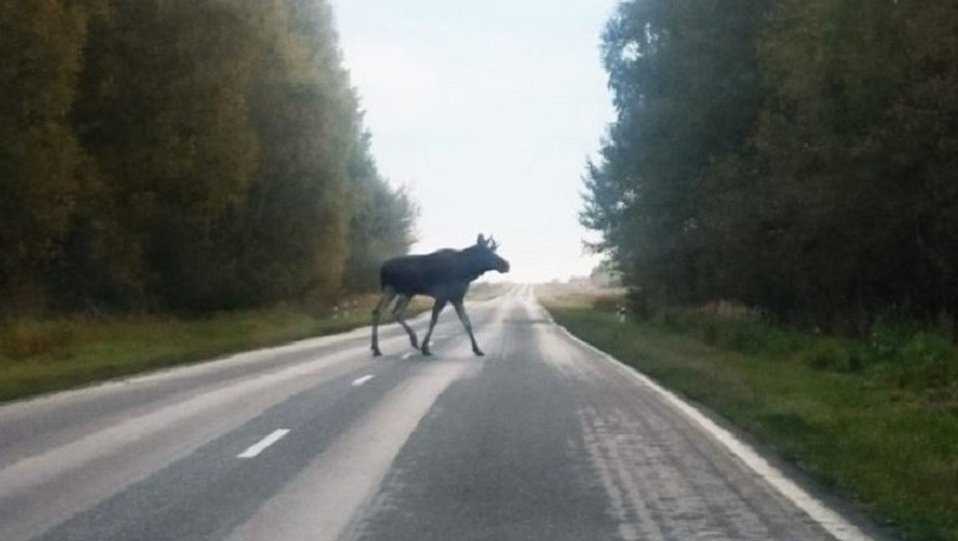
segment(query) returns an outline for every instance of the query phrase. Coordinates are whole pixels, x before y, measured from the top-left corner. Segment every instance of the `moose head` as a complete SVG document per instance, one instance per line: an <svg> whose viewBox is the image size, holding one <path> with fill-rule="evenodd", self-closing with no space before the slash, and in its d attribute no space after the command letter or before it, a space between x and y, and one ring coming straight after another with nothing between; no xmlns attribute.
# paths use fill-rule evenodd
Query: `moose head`
<svg viewBox="0 0 958 541"><path fill-rule="evenodd" d="M494 270L500 273L508 273L510 269L510 263L496 254L499 245L491 235L487 240L483 234L479 234L475 245L466 249L463 251L471 260L476 269L484 272Z"/></svg>

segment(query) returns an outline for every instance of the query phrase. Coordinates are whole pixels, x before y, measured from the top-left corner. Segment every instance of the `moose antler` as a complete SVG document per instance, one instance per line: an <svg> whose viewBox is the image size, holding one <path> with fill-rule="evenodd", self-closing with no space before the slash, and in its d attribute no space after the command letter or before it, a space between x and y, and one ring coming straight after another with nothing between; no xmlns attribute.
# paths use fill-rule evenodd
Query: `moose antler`
<svg viewBox="0 0 958 541"><path fill-rule="evenodd" d="M499 246L499 242L495 241L493 236L490 236L488 240L488 245L487 243L488 248L492 251L496 251Z"/></svg>

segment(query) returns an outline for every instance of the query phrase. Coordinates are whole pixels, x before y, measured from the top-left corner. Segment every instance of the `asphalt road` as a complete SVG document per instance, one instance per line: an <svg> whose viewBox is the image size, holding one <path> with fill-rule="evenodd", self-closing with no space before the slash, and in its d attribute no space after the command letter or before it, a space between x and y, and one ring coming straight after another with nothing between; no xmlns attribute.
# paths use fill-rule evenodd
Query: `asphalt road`
<svg viewBox="0 0 958 541"><path fill-rule="evenodd" d="M377 540L538 539L603 540L714 539L757 540L868 539L867 528L849 520L704 415L636 373L569 336L551 321L527 287L517 287L501 298L467 305L486 357L475 358L453 310L448 310L436 331L432 359L417 354L396 324L384 328L381 344L385 357L371 358L366 329L0 407L0 540ZM412 322L421 335L427 321L422 316Z"/></svg>

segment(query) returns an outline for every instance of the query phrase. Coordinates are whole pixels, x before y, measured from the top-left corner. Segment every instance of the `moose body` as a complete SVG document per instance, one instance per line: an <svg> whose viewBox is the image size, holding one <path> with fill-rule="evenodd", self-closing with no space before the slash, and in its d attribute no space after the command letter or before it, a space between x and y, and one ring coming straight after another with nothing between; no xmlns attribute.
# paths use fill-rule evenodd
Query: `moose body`
<svg viewBox="0 0 958 541"><path fill-rule="evenodd" d="M495 253L498 246L491 238L487 240L480 234L476 244L462 250L445 249L426 255L403 256L386 261L381 267L380 274L382 297L373 312L372 349L374 355L381 355L378 345L378 327L382 313L394 299L398 298L392 313L407 333L414 348L419 348L416 332L405 322L405 311L414 295L425 295L435 299L428 331L422 343L421 350L424 355L430 355L429 342L440 313L448 303L452 303L471 341L475 355L484 355L475 339L470 321L462 303L470 283L487 271L495 270L501 273L509 272L509 263Z"/></svg>

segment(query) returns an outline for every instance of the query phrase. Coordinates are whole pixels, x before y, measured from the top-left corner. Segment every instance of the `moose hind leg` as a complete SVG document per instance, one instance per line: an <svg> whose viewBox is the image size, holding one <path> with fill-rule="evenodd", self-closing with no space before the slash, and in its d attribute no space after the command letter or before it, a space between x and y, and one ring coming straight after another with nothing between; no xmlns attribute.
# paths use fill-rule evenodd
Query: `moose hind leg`
<svg viewBox="0 0 958 541"><path fill-rule="evenodd" d="M482 352L477 343L474 335L470 319L466 313L462 301L454 302L454 306L457 314L468 334L471 341L473 351L476 356L484 356L484 352Z"/></svg>
<svg viewBox="0 0 958 541"><path fill-rule="evenodd" d="M424 355L431 355L429 344L433 330L436 324L440 313L445 306L447 301L437 299L433 305L431 318L429 328L423 340L421 350Z"/></svg>
<svg viewBox="0 0 958 541"><path fill-rule="evenodd" d="M378 326L381 318L382 312L392 301L396 295L395 291L391 287L387 286L383 291L380 299L372 313L372 339L371 348L374 356L382 356L378 343Z"/></svg>
<svg viewBox="0 0 958 541"><path fill-rule="evenodd" d="M418 338L415 332L405 321L405 312L410 302L412 297L407 295L401 295L393 311L394 317L406 331L410 339L411 344L413 348L418 349Z"/></svg>

